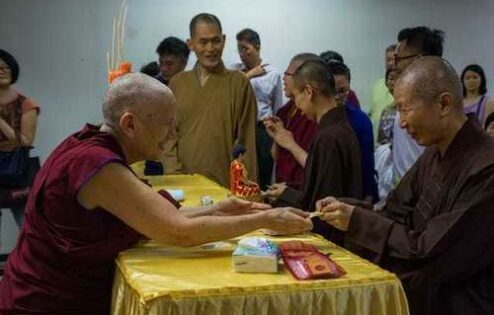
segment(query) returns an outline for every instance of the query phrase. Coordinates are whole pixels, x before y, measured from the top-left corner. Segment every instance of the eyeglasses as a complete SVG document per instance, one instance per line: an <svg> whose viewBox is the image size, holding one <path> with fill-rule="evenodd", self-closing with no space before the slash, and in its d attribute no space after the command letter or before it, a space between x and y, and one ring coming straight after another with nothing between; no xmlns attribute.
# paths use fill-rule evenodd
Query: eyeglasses
<svg viewBox="0 0 494 315"><path fill-rule="evenodd" d="M396 53L394 56L394 61L395 65L397 64L401 61L419 56L419 54L414 54L406 56L399 57Z"/></svg>

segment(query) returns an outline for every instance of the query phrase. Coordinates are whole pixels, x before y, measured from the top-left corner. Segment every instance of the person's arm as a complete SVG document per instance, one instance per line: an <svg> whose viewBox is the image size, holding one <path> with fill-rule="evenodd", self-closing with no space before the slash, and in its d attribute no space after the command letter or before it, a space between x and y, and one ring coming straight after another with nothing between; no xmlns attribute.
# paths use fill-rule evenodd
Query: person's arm
<svg viewBox="0 0 494 315"><path fill-rule="evenodd" d="M38 114L36 109L32 109L23 114L22 113L21 122L20 145L23 146L31 146L34 140L35 134L36 133L37 119ZM9 151L13 149L19 145L18 140L15 131L4 119L0 117L0 131L6 136L7 140L0 142L0 151Z"/></svg>
<svg viewBox="0 0 494 315"><path fill-rule="evenodd" d="M269 228L275 230L289 230L293 233L301 232L311 228L310 219L302 217L304 215L302 211L294 209L276 209L238 216L204 216L192 218L188 218L180 213L172 204L155 192L136 177L125 167L118 163L109 163L100 170L79 190L78 197L79 203L88 209L100 207L111 213L135 230L144 235L159 242L171 245L192 246L208 242L231 238L261 228Z"/></svg>
<svg viewBox="0 0 494 315"><path fill-rule="evenodd" d="M470 180L471 186L464 189L461 195L456 197L455 206L449 212L437 215L428 221L424 229L420 231L414 231L408 226L385 216L380 213L357 207L333 200L326 205L322 201L319 205L322 211L327 213L322 217L325 221L339 229L347 232L346 239L352 243L369 250L376 254L377 262L384 255L406 259L422 259L434 257L447 250L467 235L469 243L474 244L470 239L470 235L475 229L487 231L486 225L490 227L494 224L494 215L490 209L494 203L494 172L490 171Z"/></svg>
<svg viewBox="0 0 494 315"><path fill-rule="evenodd" d="M281 107L283 107L284 104L283 99L283 88L282 77L280 73L276 72L276 83L273 96L273 114L277 113Z"/></svg>
<svg viewBox="0 0 494 315"><path fill-rule="evenodd" d="M288 150L294 157L299 164L303 167L305 167L307 157L307 153L295 140L292 133L283 126L280 119L276 117L271 118L273 119L265 119L264 124L266 128L267 133L271 136L276 144Z"/></svg>
<svg viewBox="0 0 494 315"><path fill-rule="evenodd" d="M247 201L234 197L232 197L221 200L213 205L209 206L195 207L181 207L180 210L181 214L182 214L189 218L204 216L229 216L240 215L257 212L267 210L271 208L271 206L267 204Z"/></svg>
<svg viewBox="0 0 494 315"><path fill-rule="evenodd" d="M275 141L274 143L273 141L272 147L271 145L270 152L272 157L274 161L277 161L278 157L278 146Z"/></svg>

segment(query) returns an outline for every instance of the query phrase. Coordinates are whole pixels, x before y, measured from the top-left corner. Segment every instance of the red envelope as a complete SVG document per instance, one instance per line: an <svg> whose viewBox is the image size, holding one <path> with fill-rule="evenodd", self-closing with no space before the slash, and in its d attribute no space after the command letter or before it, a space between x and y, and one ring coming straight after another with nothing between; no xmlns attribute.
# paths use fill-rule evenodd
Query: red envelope
<svg viewBox="0 0 494 315"><path fill-rule="evenodd" d="M283 261L286 267L295 278L299 280L333 278L337 278L345 274L345 270L326 255L322 253L313 245L303 243L302 241L288 241L280 244L279 247Z"/></svg>

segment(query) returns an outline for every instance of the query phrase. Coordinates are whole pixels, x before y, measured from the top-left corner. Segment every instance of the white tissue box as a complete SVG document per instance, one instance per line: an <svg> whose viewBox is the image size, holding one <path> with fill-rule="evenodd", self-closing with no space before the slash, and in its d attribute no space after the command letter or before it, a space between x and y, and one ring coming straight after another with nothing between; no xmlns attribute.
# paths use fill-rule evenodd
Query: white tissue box
<svg viewBox="0 0 494 315"><path fill-rule="evenodd" d="M272 242L265 238L255 237L248 237L240 240L238 245L232 255L233 259L233 268L235 272L246 273L278 273L278 247Z"/></svg>

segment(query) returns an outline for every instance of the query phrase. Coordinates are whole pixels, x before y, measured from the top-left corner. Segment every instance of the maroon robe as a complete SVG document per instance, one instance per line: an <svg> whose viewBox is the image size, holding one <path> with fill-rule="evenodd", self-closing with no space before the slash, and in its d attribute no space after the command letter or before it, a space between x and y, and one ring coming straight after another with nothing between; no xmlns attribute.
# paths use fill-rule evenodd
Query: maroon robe
<svg viewBox="0 0 494 315"><path fill-rule="evenodd" d="M468 118L442 157L437 147L429 147L402 180L396 190L392 192L382 213L355 207L345 238L351 249L399 275L406 291L412 315L463 314L494 314L494 142L482 129L472 116Z"/></svg>
<svg viewBox="0 0 494 315"><path fill-rule="evenodd" d="M119 252L128 248L139 240L140 235L110 213L101 208L86 210L76 199L81 188L103 167L109 163L119 163L127 167L123 152L114 138L109 134L100 132L96 127L87 125L83 130L72 135L59 145L46 161L37 176L28 200L25 220L16 247L9 256L4 276L0 283L0 314L106 314L110 313L111 292L114 269L114 260Z"/></svg>
<svg viewBox="0 0 494 315"><path fill-rule="evenodd" d="M291 100L277 112L277 116L281 119L286 129L292 132L295 142L306 151L308 151L314 139L318 129L317 123L308 119L296 106L294 102ZM278 156L276 161L275 174L276 182L285 182L291 187L295 189L300 189L304 175L304 169L297 161L290 151L278 146Z"/></svg>

